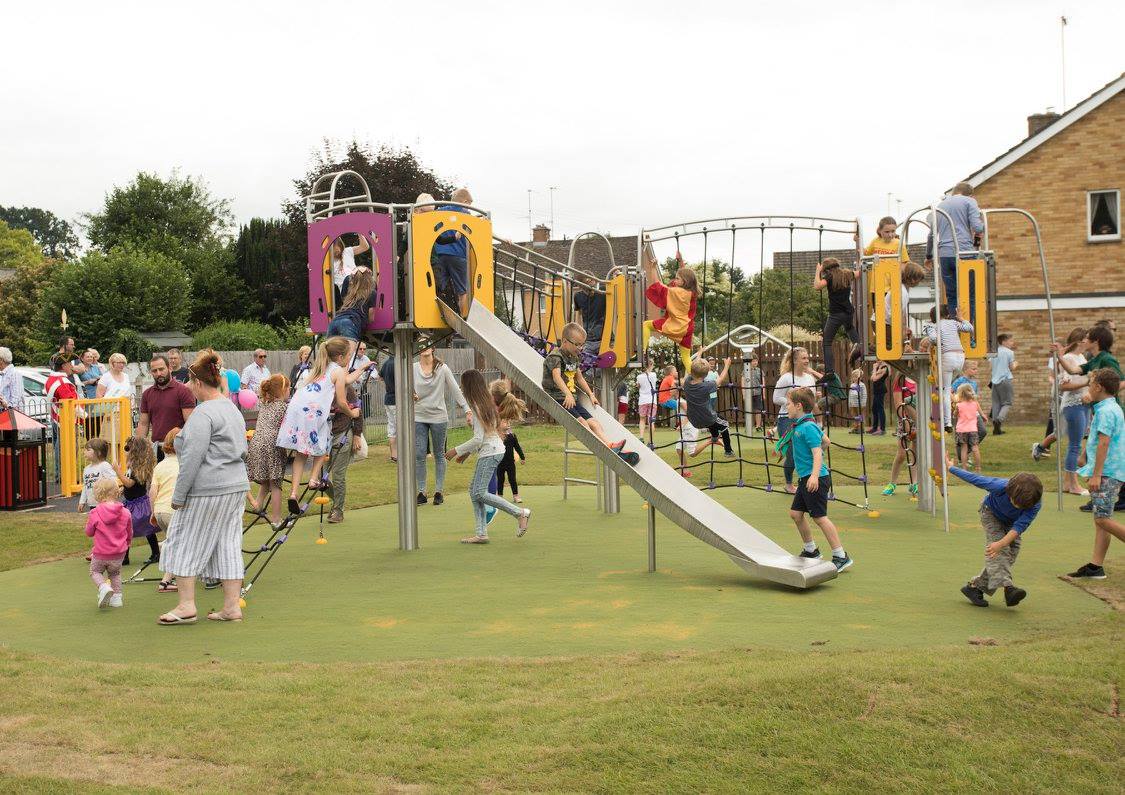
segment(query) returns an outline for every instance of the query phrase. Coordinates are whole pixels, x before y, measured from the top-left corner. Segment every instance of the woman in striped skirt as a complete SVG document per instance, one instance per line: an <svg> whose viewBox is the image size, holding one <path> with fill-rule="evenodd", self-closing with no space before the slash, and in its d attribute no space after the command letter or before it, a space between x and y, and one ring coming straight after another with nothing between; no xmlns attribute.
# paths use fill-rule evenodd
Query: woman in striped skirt
<svg viewBox="0 0 1125 795"><path fill-rule="evenodd" d="M179 462L179 471L172 499L173 512L161 561L161 570L178 582L179 605L158 618L159 624L167 626L196 623L195 582L200 577L221 579L224 598L223 609L208 614L207 619L219 621L241 621L242 615L239 604L244 568L241 549L243 508L249 487L245 462L247 447L245 424L240 411L222 393L221 361L214 351L207 349L200 352L189 369L189 386L198 403L174 443Z"/></svg>

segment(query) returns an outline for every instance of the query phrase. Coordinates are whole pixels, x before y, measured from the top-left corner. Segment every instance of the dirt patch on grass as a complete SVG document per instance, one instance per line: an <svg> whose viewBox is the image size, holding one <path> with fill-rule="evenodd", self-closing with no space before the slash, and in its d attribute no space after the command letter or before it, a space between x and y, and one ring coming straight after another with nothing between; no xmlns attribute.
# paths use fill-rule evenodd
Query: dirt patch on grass
<svg viewBox="0 0 1125 795"><path fill-rule="evenodd" d="M1105 581L1089 580L1079 580L1060 574L1059 579L1070 584L1104 602L1117 612L1125 611L1125 590L1119 585Z"/></svg>

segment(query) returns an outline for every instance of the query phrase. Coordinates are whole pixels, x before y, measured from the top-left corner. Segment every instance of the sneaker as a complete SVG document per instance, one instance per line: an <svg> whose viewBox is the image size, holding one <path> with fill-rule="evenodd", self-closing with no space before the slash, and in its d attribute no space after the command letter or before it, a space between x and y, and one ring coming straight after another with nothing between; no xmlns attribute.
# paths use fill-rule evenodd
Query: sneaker
<svg viewBox="0 0 1125 795"><path fill-rule="evenodd" d="M524 508L520 516L516 536L521 537L526 533L528 526L531 513L531 509Z"/></svg>
<svg viewBox="0 0 1125 795"><path fill-rule="evenodd" d="M912 483L909 488L909 493L913 496L917 496L919 489L918 483Z"/></svg>
<svg viewBox="0 0 1125 795"><path fill-rule="evenodd" d="M1040 443L1036 442L1031 445L1031 456L1034 461L1038 461L1042 458L1046 451L1045 451Z"/></svg>
<svg viewBox="0 0 1125 795"><path fill-rule="evenodd" d="M111 597L113 593L111 586L107 583L103 583L98 587L97 604L98 608L104 608L108 606Z"/></svg>
<svg viewBox="0 0 1125 795"><path fill-rule="evenodd" d="M953 433L954 429L952 425L946 424L944 428L945 433Z"/></svg>
<svg viewBox="0 0 1125 795"><path fill-rule="evenodd" d="M1066 575L1071 578L1082 579L1106 579L1106 574L1104 568L1088 562L1077 570Z"/></svg>
<svg viewBox="0 0 1125 795"><path fill-rule="evenodd" d="M119 593L114 593L110 598L108 605L111 608L119 608L123 607L123 594Z"/></svg>
<svg viewBox="0 0 1125 795"><path fill-rule="evenodd" d="M419 492L417 498L417 505L423 505L428 503L428 499L424 493Z"/></svg>
<svg viewBox="0 0 1125 795"><path fill-rule="evenodd" d="M895 494L896 486L894 483L890 483L882 490L882 494L886 496L891 496Z"/></svg>
<svg viewBox="0 0 1125 795"><path fill-rule="evenodd" d="M1005 603L1009 607L1013 607L1019 604L1027 595L1026 590L1015 586L1006 586L1004 590Z"/></svg>
<svg viewBox="0 0 1125 795"><path fill-rule="evenodd" d="M339 523L343 521L343 514L342 510L337 508L331 510L327 519L327 523Z"/></svg>
<svg viewBox="0 0 1125 795"><path fill-rule="evenodd" d="M839 557L835 555L832 556L832 562L835 566L838 572L842 572L851 567L854 561L845 553L844 557Z"/></svg>
<svg viewBox="0 0 1125 795"><path fill-rule="evenodd" d="M681 471L681 474L683 478L691 478L692 474L691 470L685 469Z"/></svg>
<svg viewBox="0 0 1125 795"><path fill-rule="evenodd" d="M987 607L990 605L985 598L982 590L968 583L960 589L962 593L974 606L983 607Z"/></svg>
<svg viewBox="0 0 1125 795"><path fill-rule="evenodd" d="M625 439L619 440L621 441L610 443L608 446L610 449L616 452L620 452L624 447L626 443Z"/></svg>
<svg viewBox="0 0 1125 795"><path fill-rule="evenodd" d="M1090 501L1078 508L1082 512L1091 513L1093 510L1093 506L1092 501Z"/></svg>
<svg viewBox="0 0 1125 795"><path fill-rule="evenodd" d="M724 457L730 459L732 459L736 457L736 455L735 451L731 450L732 451L724 451Z"/></svg>
<svg viewBox="0 0 1125 795"><path fill-rule="evenodd" d="M432 502L435 506L443 504L444 498L442 492L439 491L434 493Z"/></svg>
<svg viewBox="0 0 1125 795"><path fill-rule="evenodd" d="M810 552L806 550L802 549L798 556L802 558L817 559L821 558L821 551L817 548Z"/></svg>

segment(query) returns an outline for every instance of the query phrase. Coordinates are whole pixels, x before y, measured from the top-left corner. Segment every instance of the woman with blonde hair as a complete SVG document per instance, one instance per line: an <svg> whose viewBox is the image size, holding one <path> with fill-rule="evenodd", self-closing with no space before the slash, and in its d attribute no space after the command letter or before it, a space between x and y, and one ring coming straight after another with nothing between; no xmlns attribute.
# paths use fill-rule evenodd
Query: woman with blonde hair
<svg viewBox="0 0 1125 795"><path fill-rule="evenodd" d="M291 393L297 389L304 385L304 380L311 366L311 358L312 348L308 345L303 345L297 350L298 360L291 370L289 380Z"/></svg>
<svg viewBox="0 0 1125 795"><path fill-rule="evenodd" d="M788 403L787 396L790 390L797 387L804 387L813 389L821 374L809 368L810 357L808 351L801 347L792 347L783 357L780 370L781 374L774 386L773 402L778 408L777 431L778 439L783 438L792 425L793 419L788 416ZM783 467L786 483L786 492L795 493L796 488L793 482L795 467L792 449L792 445L788 445Z"/></svg>

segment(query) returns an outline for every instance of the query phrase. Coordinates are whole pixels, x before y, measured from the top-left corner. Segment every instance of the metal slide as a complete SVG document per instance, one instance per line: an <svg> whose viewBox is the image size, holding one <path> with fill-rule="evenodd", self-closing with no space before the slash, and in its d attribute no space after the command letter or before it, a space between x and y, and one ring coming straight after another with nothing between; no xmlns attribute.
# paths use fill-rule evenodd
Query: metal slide
<svg viewBox="0 0 1125 795"><path fill-rule="evenodd" d="M638 453L640 460L636 467L631 467L601 443L545 392L541 385L543 358L512 329L481 304L473 301L467 318L463 318L439 302L447 323L501 369L529 396L662 514L693 535L730 556L732 560L752 575L797 588L810 588L837 576L836 568L828 559L807 559L792 555L690 483L600 407L592 407L583 395L581 401L613 439L629 439L625 450Z"/></svg>

